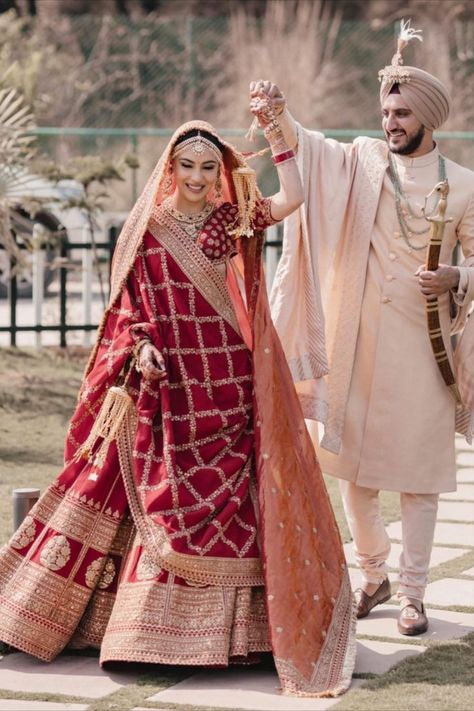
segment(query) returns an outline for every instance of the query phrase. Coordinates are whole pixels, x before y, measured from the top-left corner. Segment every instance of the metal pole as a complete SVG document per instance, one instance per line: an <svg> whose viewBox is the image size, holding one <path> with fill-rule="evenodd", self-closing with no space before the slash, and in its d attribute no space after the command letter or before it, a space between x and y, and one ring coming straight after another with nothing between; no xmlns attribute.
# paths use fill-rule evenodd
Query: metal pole
<svg viewBox="0 0 474 711"><path fill-rule="evenodd" d="M67 307L66 309L67 291L67 270L64 264L68 255L67 245L63 239L60 249L61 262L62 266L60 268L60 337L60 347L64 349L67 345L66 334Z"/></svg>
<svg viewBox="0 0 474 711"><path fill-rule="evenodd" d="M14 272L16 261L12 257L9 263L10 269L8 283L8 296L10 308L10 345L15 348L16 342L17 310L17 278Z"/></svg>
<svg viewBox="0 0 474 711"><path fill-rule="evenodd" d="M16 531L19 527L31 509L38 500L40 496L40 489L33 488L14 489L12 493L13 503L13 530Z"/></svg>
<svg viewBox="0 0 474 711"><path fill-rule="evenodd" d="M85 247L82 251L82 301L83 323L88 324L92 322L92 272L93 268L92 257L92 250ZM85 245L91 241L90 229L88 225L84 225L82 229L82 240ZM91 342L91 332L85 330L83 333L83 346L90 346Z"/></svg>
<svg viewBox="0 0 474 711"><path fill-rule="evenodd" d="M34 316L36 326L41 326L42 322L42 312L44 289L44 274L45 252L41 247L36 247L33 252L33 294ZM42 334L40 330L37 330L35 334L35 342L36 348L41 348L42 342Z"/></svg>
<svg viewBox="0 0 474 711"><path fill-rule="evenodd" d="M275 224L267 229L266 241L264 253L264 258L265 274L268 296L270 293L272 284L278 265L281 247L281 244L278 240L278 229Z"/></svg>

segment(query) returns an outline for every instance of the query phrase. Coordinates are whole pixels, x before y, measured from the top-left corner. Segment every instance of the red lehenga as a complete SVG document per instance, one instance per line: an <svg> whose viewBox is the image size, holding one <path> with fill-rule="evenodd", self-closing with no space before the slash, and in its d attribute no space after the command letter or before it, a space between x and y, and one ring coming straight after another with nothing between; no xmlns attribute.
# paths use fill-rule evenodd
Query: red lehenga
<svg viewBox="0 0 474 711"><path fill-rule="evenodd" d="M269 202L261 199L253 222L257 237L234 241L228 231L237 219L237 208L229 203L215 206L196 244L162 205L156 205L156 189L144 230L132 251L126 239L119 246L111 297L68 435L65 467L0 554L0 639L43 660L51 660L65 647L99 646L101 662L113 660L199 665L221 665L252 660L258 652L271 651L285 692L312 695L338 695L350 685L355 653L352 594L337 527L281 349L270 319L265 290L261 287L261 230L271 222ZM148 337L164 354L167 376L161 381L146 381L132 367L126 385L136 407L101 463L78 456L109 390L121 377L137 342ZM246 291L242 299L238 289L239 276L229 267L227 281L220 267L237 251ZM131 217L134 230L141 215L135 210ZM241 160L229 147L228 162Z"/></svg>

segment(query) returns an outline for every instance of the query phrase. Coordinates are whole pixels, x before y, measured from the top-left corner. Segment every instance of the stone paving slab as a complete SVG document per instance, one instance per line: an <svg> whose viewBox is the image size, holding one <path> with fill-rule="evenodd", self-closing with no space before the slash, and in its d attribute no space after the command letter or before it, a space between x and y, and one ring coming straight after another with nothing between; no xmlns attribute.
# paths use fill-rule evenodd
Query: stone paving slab
<svg viewBox="0 0 474 711"><path fill-rule="evenodd" d="M439 547L433 546L430 567L435 567L469 552L469 549L461 549L445 547ZM401 544L397 543L392 543L390 552L387 563L391 568L398 569L399 565L399 560L402 548ZM347 564L356 566L356 560L352 543L345 543L344 548ZM448 507L453 504L447 502Z"/></svg>
<svg viewBox="0 0 474 711"><path fill-rule="evenodd" d="M459 484L456 491L452 492L444 493L440 494L440 500L455 500L459 501L461 500L474 501L474 485L470 484Z"/></svg>
<svg viewBox="0 0 474 711"><path fill-rule="evenodd" d="M463 571L462 571L461 575L470 576L474 577L474 567L471 568L467 570Z"/></svg>
<svg viewBox="0 0 474 711"><path fill-rule="evenodd" d="M474 502L471 503L455 501L445 501L441 500L438 505L438 520L450 520L470 522L474 522Z"/></svg>
<svg viewBox="0 0 474 711"><path fill-rule="evenodd" d="M469 466L474 466L474 451L470 450L464 451L457 451L456 462L458 465Z"/></svg>
<svg viewBox="0 0 474 711"><path fill-rule="evenodd" d="M441 580L428 584L425 595L425 601L428 605L433 604L449 607L455 605L470 607L474 607L474 580L446 578Z"/></svg>
<svg viewBox="0 0 474 711"><path fill-rule="evenodd" d="M456 476L457 484L465 483L469 483L474 484L474 468L464 468L462 469L458 469Z"/></svg>
<svg viewBox="0 0 474 711"><path fill-rule="evenodd" d="M427 608L427 613L429 620L429 627L426 633L413 638L413 641L422 642L429 640L437 641L455 639L459 638L474 631L474 614L456 612L448 610L435 610ZM397 640L407 639L398 632L397 623L399 611L399 605L386 604L374 608L366 618L357 621L357 633L374 637L391 637Z"/></svg>
<svg viewBox="0 0 474 711"><path fill-rule="evenodd" d="M98 658L62 655L50 663L43 662L23 653L12 653L4 656L0 661L0 689L19 692L27 690L31 693L54 693L91 698L100 698L118 690L124 686L135 681L138 673L107 671L100 668Z"/></svg>
<svg viewBox="0 0 474 711"><path fill-rule="evenodd" d="M0 699L0 711L85 711L90 707L84 704L57 702L52 702L32 700L6 699Z"/></svg>
<svg viewBox="0 0 474 711"><path fill-rule="evenodd" d="M357 642L357 653L355 669L355 673L369 673L382 674L388 671L392 667L407 657L411 656L415 656L426 650L426 647L405 644L390 643L364 639Z"/></svg>
<svg viewBox="0 0 474 711"><path fill-rule="evenodd" d="M155 702L186 705L186 709L192 709L193 705L210 706L221 708L237 708L261 711L324 711L339 702L341 698L311 698L286 696L279 693L279 680L276 672L268 670L246 669L226 669L200 672L177 684L148 698L146 702ZM354 680L351 689L361 684L361 680Z"/></svg>
<svg viewBox="0 0 474 711"><path fill-rule="evenodd" d="M474 524L448 523L438 522L435 529L434 540L434 544L459 545L465 546L470 545L474 547ZM388 535L392 539L401 540L401 522L393 522L387 528Z"/></svg>

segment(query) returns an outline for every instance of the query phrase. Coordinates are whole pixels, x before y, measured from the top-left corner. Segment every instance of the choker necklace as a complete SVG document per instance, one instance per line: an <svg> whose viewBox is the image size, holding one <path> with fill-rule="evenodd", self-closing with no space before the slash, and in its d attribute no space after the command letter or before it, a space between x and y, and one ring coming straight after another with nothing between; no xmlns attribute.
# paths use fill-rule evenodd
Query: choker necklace
<svg viewBox="0 0 474 711"><path fill-rule="evenodd" d="M182 213L173 206L170 198L167 198L162 204L162 206L169 215L175 220L180 223L181 228L193 239L197 239L204 224L214 209L214 204L210 202L206 202L204 208L199 213L191 214Z"/></svg>
<svg viewBox="0 0 474 711"><path fill-rule="evenodd" d="M389 163L389 176L394 187L396 211L402 237L410 249L418 251L425 249L428 242L420 246L414 245L409 239L415 236L425 234L430 231L430 224L425 228L420 230L416 230L408 225L405 215L409 215L409 219L420 219L424 217L433 215L438 206L439 198L439 194L431 211L423 213L416 214L407 197L402 189L399 176L394 158L389 151L388 157ZM445 161L444 157L439 154L438 163L438 182L445 180L446 176ZM402 199L404 204L406 207L402 207Z"/></svg>

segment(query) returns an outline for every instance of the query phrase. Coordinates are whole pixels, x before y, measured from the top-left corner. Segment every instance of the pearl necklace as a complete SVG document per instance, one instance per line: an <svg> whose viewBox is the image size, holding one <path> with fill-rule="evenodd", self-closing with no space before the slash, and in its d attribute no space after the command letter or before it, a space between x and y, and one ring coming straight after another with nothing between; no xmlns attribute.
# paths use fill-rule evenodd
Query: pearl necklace
<svg viewBox="0 0 474 711"><path fill-rule="evenodd" d="M199 213L193 214L186 214L179 211L173 206L170 198L167 198L162 204L163 207L168 214L175 220L180 223L181 228L192 238L196 240L204 224L214 210L214 204L210 202L206 202L204 208Z"/></svg>
<svg viewBox="0 0 474 711"><path fill-rule="evenodd" d="M437 207L439 199L439 194L435 204L430 212L425 211L418 215L416 214L402 188L395 160L389 152L389 176L394 187L396 211L401 233L404 240L409 247L414 250L420 251L426 248L428 241L420 246L414 245L410 240L411 237L428 233L430 229L430 224L425 228L420 230L416 230L408 225L404 215L407 214L414 219L419 219L423 217L433 215ZM446 178L445 159L439 154L438 163L438 182L442 181ZM402 207L402 199L406 207Z"/></svg>

